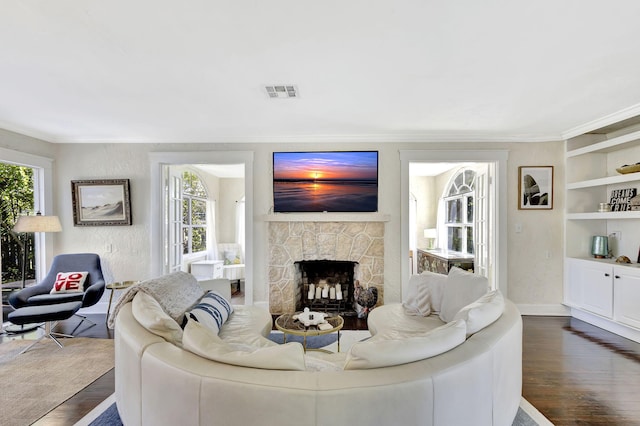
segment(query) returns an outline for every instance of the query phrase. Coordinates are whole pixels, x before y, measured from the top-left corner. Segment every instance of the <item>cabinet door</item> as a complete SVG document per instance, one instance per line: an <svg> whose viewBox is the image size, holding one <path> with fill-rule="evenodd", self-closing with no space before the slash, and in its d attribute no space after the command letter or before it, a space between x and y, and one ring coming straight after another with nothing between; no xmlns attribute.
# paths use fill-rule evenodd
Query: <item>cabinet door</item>
<svg viewBox="0 0 640 426"><path fill-rule="evenodd" d="M618 267L614 269L614 286L615 292L614 315L614 319L619 322L633 327L640 328L640 271L627 268L622 268Z"/></svg>
<svg viewBox="0 0 640 426"><path fill-rule="evenodd" d="M611 266L598 264L588 262L584 269L583 282L584 289L583 292L583 308L594 313L610 318L613 316L613 271Z"/></svg>
<svg viewBox="0 0 640 426"><path fill-rule="evenodd" d="M613 268L611 265L601 264L596 262L581 260L574 260L567 262L568 270L568 289L567 300L570 305L577 307L608 318L612 318L613 312Z"/></svg>

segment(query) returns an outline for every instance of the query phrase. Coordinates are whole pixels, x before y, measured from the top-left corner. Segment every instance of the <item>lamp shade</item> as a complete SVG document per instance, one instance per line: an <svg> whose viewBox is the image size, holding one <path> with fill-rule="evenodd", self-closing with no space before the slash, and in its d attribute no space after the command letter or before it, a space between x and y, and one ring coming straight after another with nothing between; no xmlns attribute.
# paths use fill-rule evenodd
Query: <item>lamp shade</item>
<svg viewBox="0 0 640 426"><path fill-rule="evenodd" d="M57 216L51 216L36 215L32 216L20 216L13 228L13 231L17 233L49 232L62 232L61 224Z"/></svg>
<svg viewBox="0 0 640 426"><path fill-rule="evenodd" d="M437 236L437 230L434 228L430 228L428 229L424 229L424 238L436 238Z"/></svg>

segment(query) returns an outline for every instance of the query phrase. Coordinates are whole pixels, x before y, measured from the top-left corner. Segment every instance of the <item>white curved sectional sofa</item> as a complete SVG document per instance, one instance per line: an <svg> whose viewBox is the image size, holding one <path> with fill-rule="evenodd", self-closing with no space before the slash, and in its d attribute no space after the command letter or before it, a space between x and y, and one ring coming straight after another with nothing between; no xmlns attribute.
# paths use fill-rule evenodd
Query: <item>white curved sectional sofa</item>
<svg viewBox="0 0 640 426"><path fill-rule="evenodd" d="M321 371L287 371L244 367L215 361L195 354L149 331L137 321L130 302L121 304L115 321L116 403L124 425L332 425L440 425L445 426L468 425L511 425L518 409L521 392L522 321L517 308L506 300L503 313L496 321L467 338L463 343L444 353L417 361L388 367L345 370L329 369ZM432 316L404 316L402 304L391 304L376 308L370 313L369 322L372 333L381 335L400 323L408 331L423 325L432 329L439 321ZM265 336L271 328L271 315L259 308L246 306L237 308L219 334L228 336L249 332ZM334 355L343 361L348 355Z"/></svg>

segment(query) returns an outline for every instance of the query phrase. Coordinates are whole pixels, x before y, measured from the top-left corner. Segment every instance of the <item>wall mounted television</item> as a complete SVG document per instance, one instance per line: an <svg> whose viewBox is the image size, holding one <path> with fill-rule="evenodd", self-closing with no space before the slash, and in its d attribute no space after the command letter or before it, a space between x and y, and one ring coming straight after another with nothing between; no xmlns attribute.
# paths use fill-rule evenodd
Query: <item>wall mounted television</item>
<svg viewBox="0 0 640 426"><path fill-rule="evenodd" d="M378 207L378 151L326 151L324 152L273 152L273 188L274 212L279 213L312 212L376 212Z"/></svg>

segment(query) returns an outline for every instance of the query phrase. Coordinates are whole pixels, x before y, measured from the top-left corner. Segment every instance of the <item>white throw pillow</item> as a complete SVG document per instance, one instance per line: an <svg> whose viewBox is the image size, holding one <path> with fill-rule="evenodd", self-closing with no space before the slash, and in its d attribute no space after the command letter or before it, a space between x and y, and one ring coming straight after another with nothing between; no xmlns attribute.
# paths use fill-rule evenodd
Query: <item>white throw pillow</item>
<svg viewBox="0 0 640 426"><path fill-rule="evenodd" d="M241 264L240 259L236 251L234 250L225 250L224 253L224 265Z"/></svg>
<svg viewBox="0 0 640 426"><path fill-rule="evenodd" d="M493 290L478 299L474 302L464 307L455 315L454 320L463 319L467 324L467 337L481 330L496 321L502 314L504 310L504 300L503 296L499 290Z"/></svg>
<svg viewBox="0 0 640 426"><path fill-rule="evenodd" d="M426 285L422 285L417 287L415 294L402 304L406 315L421 316L429 316L431 313L431 293L429 289Z"/></svg>
<svg viewBox="0 0 640 426"><path fill-rule="evenodd" d="M301 344L296 342L265 347L255 347L235 345L230 345L223 341L219 336L209 329L190 318L185 327L183 335L183 348L202 357L223 363L246 367L275 370L294 370L301 371L305 370L304 350Z"/></svg>
<svg viewBox="0 0 640 426"><path fill-rule="evenodd" d="M189 312L188 317L206 326L217 334L222 326L233 312L233 307L222 295L215 291L209 290Z"/></svg>
<svg viewBox="0 0 640 426"><path fill-rule="evenodd" d="M454 266L449 272L445 286L440 315L440 319L445 322L451 322L458 311L465 306L475 301L485 294L489 291L488 279L480 275L464 271Z"/></svg>
<svg viewBox="0 0 640 426"><path fill-rule="evenodd" d="M135 319L146 329L150 332L163 338L169 342L181 347L183 331L177 322L168 315L163 309L157 300L147 293L141 292L137 292L132 301L132 312Z"/></svg>
<svg viewBox="0 0 640 426"><path fill-rule="evenodd" d="M74 293L80 293L84 292L84 283L89 273L85 271L83 272L62 272L57 274L56 280L49 294Z"/></svg>
<svg viewBox="0 0 640 426"><path fill-rule="evenodd" d="M436 273L428 271L424 271L423 273L411 276L409 283L409 293L407 299L403 304L405 311L408 315L418 315L427 316L433 313L439 313L441 309L441 303L447 279L446 275Z"/></svg>
<svg viewBox="0 0 640 426"><path fill-rule="evenodd" d="M346 370L380 368L413 362L429 358L451 350L464 342L466 337L466 325L464 320L456 320L434 329L420 336L408 336L397 339L371 339L353 344L348 353L344 369Z"/></svg>

